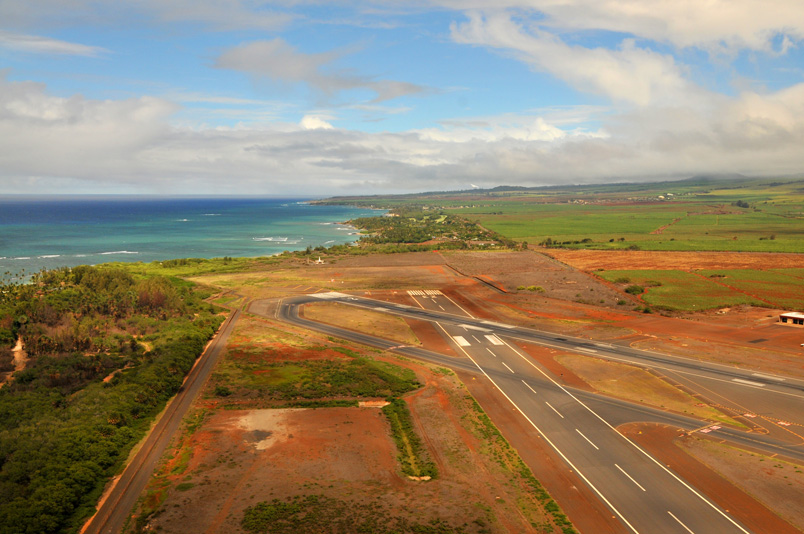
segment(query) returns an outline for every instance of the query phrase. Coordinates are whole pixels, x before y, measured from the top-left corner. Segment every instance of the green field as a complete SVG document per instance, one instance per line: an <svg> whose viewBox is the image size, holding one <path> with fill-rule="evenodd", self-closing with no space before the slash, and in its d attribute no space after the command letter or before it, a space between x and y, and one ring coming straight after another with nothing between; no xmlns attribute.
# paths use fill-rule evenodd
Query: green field
<svg viewBox="0 0 804 534"><path fill-rule="evenodd" d="M743 292L760 297L766 301L781 308L804 309L804 268L795 269L754 270L748 269L722 270L705 270L699 271L702 275L712 277L720 282Z"/></svg>
<svg viewBox="0 0 804 534"><path fill-rule="evenodd" d="M535 188L499 188L485 190L376 197L331 198L329 202L398 209L433 209L458 214L508 238L533 245L550 240L564 247L606 249L747 251L762 252L804 252L804 179L698 179L649 184L624 184Z"/></svg>
<svg viewBox="0 0 804 534"><path fill-rule="evenodd" d="M719 284L712 278L678 270L613 270L609 271L599 271L594 274L608 281L618 283L624 288L633 285L643 286L646 292L641 295L643 302L657 307L685 311L697 311L746 304L762 306L768 304L759 299L734 290Z"/></svg>

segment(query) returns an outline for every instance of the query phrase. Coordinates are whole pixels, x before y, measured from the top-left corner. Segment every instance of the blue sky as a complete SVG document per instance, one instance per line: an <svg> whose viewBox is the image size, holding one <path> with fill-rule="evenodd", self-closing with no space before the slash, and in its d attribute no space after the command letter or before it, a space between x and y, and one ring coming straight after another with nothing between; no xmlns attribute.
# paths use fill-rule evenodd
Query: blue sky
<svg viewBox="0 0 804 534"><path fill-rule="evenodd" d="M202 0L142 0L127 2L76 0L0 1L0 183L6 193L305 194L321 195L463 189L473 186L530 185L671 179L706 173L741 173L749 175L799 175L804 167L804 12L798 0L507 0L314 1Z"/></svg>

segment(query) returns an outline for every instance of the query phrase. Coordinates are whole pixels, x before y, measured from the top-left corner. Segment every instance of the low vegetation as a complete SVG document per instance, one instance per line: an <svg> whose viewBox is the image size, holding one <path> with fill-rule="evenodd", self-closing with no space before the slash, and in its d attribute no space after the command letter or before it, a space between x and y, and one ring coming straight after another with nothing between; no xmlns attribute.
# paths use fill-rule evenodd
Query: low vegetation
<svg viewBox="0 0 804 534"><path fill-rule="evenodd" d="M5 347L20 338L28 357L26 369L17 372L0 391L0 521L4 533L49 533L76 529L82 519L91 514L106 480L119 469L132 446L143 436L153 418L179 387L199 354L222 321L217 309L201 300L209 295L180 280L162 277L136 277L121 269L84 266L36 274L29 285L6 285L0 288L0 337Z"/></svg>
<svg viewBox="0 0 804 534"><path fill-rule="evenodd" d="M519 244L501 235L465 218L442 212L404 210L394 210L391 216L359 218L349 222L366 233L360 240L360 245L405 244L418 244L428 242L436 248L466 248L495 246L499 247L520 248Z"/></svg>
<svg viewBox="0 0 804 534"><path fill-rule="evenodd" d="M347 501L321 495L306 495L293 497L283 501L276 499L261 502L245 510L241 524L242 528L247 532L255 534L269 533L274 534L295 534L303 532L313 532L323 534L338 534L350 532L380 534L394 534L406 532L421 534L461 534L467 531L461 526L453 526L441 520L433 520L426 523L421 523L396 515L391 506L378 498L370 502L361 502Z"/></svg>
<svg viewBox="0 0 804 534"><path fill-rule="evenodd" d="M363 356L343 347L334 347L336 352L341 349L346 358L293 361L274 361L258 358L227 357L220 365L213 377L217 396L228 398L232 400L256 395L262 401L283 403L299 401L369 398L382 398L401 395L420 387L414 372ZM324 351L328 347L320 346L309 349ZM220 395L219 388L225 388L228 394Z"/></svg>
<svg viewBox="0 0 804 534"><path fill-rule="evenodd" d="M437 478L437 467L429 458L414 427L408 407L404 400L395 397L389 404L382 408L382 410L389 422L392 436L399 452L398 458L403 472L406 476L417 477Z"/></svg>
<svg viewBox="0 0 804 534"><path fill-rule="evenodd" d="M610 271L595 271L596 275L608 281L621 284L623 291L640 297L642 301L658 309L686 311L700 311L746 304L761 306L773 305L758 295L751 295L727 286L704 274L677 270L612 270ZM623 283L623 279L630 282Z"/></svg>

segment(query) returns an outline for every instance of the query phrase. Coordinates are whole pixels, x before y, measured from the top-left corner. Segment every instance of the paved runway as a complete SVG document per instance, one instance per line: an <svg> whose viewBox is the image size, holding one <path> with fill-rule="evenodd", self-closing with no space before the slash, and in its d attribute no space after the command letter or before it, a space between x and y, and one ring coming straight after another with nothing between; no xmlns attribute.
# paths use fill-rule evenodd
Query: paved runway
<svg viewBox="0 0 804 534"><path fill-rule="evenodd" d="M513 341L520 340L653 368L688 381L702 381L715 388L729 389L724 395L733 395L736 387L747 401L782 406L792 416L800 416L792 406L804 401L804 382L705 362L701 362L522 328L473 318L455 302L439 291L410 291L419 308L334 293L322 293L283 300L276 312L277 317L339 337L398 352L449 367L478 371L485 375L535 429L600 497L629 530L642 533L744 533L748 531L725 512L617 431L613 426L632 421L656 421L691 430L703 426L698 420L565 387L516 347ZM397 347L395 343L368 335L299 319L297 306L322 299L433 322L465 358L450 357L416 347ZM721 428L712 432L745 446L750 446L804 460L804 451L794 439L782 441L774 437ZM257 303L251 312L259 313Z"/></svg>

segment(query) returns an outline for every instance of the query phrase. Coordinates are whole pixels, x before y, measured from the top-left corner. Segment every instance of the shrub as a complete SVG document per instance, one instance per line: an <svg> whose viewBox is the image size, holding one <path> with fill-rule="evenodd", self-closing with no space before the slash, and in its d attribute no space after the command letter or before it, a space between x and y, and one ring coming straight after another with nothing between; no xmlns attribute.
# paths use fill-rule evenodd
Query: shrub
<svg viewBox="0 0 804 534"><path fill-rule="evenodd" d="M643 293L644 292L644 288L642 286L638 285L629 285L625 290L625 292L634 295L638 295Z"/></svg>

